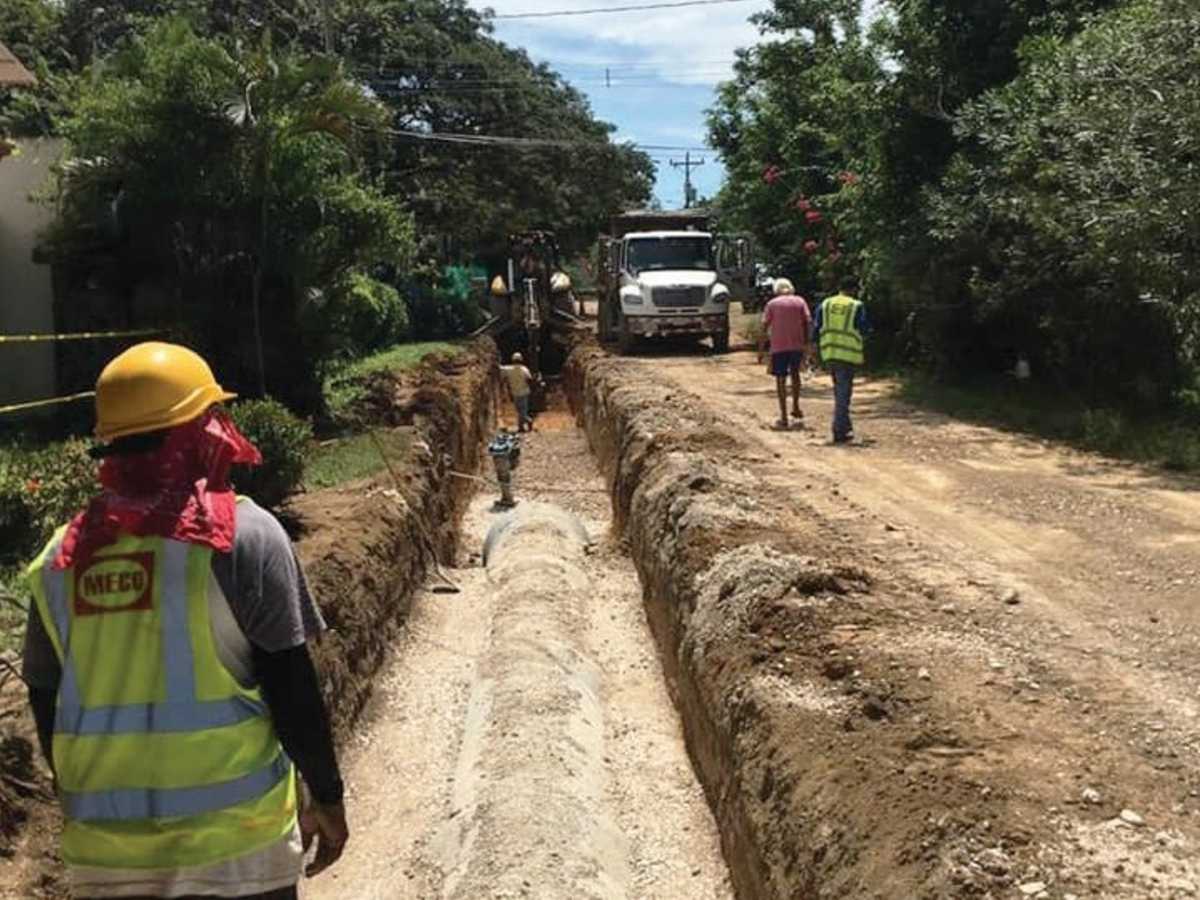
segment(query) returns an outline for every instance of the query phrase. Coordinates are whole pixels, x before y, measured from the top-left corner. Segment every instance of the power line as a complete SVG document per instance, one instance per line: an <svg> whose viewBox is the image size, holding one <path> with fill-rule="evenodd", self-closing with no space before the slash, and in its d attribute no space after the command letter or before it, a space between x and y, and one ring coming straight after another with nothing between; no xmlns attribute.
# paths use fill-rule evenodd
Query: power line
<svg viewBox="0 0 1200 900"><path fill-rule="evenodd" d="M749 0L682 0L682 2L655 3L576 10L563 10L494 15L492 19L501 20L545 18L587 15L672 8L703 6L733 3L749 2Z"/></svg>
<svg viewBox="0 0 1200 900"><path fill-rule="evenodd" d="M442 132L427 132L399 129L385 129L384 134L435 143L482 146L501 146L515 148L557 147L561 148L582 147L600 150L614 150L630 148L646 151L706 152L707 148L644 144L633 142L614 143L605 141L558 138L528 138L513 136Z"/></svg>

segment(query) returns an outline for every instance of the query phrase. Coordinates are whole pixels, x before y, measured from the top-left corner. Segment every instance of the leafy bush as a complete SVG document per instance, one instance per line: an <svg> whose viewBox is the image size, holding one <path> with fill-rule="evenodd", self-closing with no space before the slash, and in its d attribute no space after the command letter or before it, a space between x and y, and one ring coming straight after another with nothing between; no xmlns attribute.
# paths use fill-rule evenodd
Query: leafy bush
<svg viewBox="0 0 1200 900"><path fill-rule="evenodd" d="M331 293L331 300L325 309L315 304L311 311L319 313L309 327L326 330L325 342L331 346L331 355L344 359L356 358L406 341L411 333L408 306L394 287L359 272L353 272L339 283Z"/></svg>
<svg viewBox="0 0 1200 900"><path fill-rule="evenodd" d="M90 443L80 438L38 448L16 446L0 449L0 566L20 565L35 554L56 529L82 510L97 491L96 464L87 454Z"/></svg>
<svg viewBox="0 0 1200 900"><path fill-rule="evenodd" d="M232 477L233 483L238 492L250 496L266 507L275 508L301 486L306 456L312 437L311 426L274 399L244 401L231 407L231 414L238 427L259 449L263 457L262 466L236 466Z"/></svg>

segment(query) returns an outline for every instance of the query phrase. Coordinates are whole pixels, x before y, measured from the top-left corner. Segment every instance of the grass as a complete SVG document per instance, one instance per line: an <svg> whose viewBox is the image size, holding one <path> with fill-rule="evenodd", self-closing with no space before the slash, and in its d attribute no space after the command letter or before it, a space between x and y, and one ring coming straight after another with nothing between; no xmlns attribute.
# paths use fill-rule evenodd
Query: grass
<svg viewBox="0 0 1200 900"><path fill-rule="evenodd" d="M1177 415L1135 415L1113 408L1090 406L1078 399L1048 390L1044 385L1019 383L1012 379L984 381L970 384L948 385L939 383L922 374L901 373L901 397L912 405L938 411L962 420L991 425L1065 442L1077 447L1117 458L1156 465L1180 472L1200 472L1200 428Z"/></svg>
<svg viewBox="0 0 1200 900"><path fill-rule="evenodd" d="M422 342L400 345L354 361L341 368L327 379L324 386L325 394L330 411L335 418L339 418L361 394L360 379L373 373L388 370L402 370L416 366L425 357L434 353L456 353L460 351L456 345L445 342Z"/></svg>
<svg viewBox="0 0 1200 900"><path fill-rule="evenodd" d="M386 464L370 434L364 433L350 436L318 445L306 464L304 482L307 489L314 490L335 487L350 481L371 477L385 470ZM411 443L411 432L407 429L376 429L374 433L393 467L397 467L407 456Z"/></svg>

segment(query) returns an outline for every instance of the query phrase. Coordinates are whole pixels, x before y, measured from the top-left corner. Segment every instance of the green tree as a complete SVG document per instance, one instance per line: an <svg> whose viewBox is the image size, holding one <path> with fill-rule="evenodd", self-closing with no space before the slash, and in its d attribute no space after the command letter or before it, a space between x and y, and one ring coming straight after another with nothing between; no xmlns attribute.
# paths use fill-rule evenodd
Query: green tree
<svg viewBox="0 0 1200 900"><path fill-rule="evenodd" d="M348 339L332 326L345 319L339 305L355 294L351 274L382 265L407 266L413 250L412 220L356 161L354 151L386 113L330 60L272 51L268 40L255 50L230 49L217 40L197 36L185 20L167 19L128 39L93 77L82 79L63 129L74 153L62 177L63 212L50 240L56 256L69 264L99 250L118 259L117 270L138 273L139 282L161 285L173 302L156 312L166 322L185 325L190 339L217 360L229 379L251 393L271 392L304 411L319 407L322 368L347 349Z"/></svg>

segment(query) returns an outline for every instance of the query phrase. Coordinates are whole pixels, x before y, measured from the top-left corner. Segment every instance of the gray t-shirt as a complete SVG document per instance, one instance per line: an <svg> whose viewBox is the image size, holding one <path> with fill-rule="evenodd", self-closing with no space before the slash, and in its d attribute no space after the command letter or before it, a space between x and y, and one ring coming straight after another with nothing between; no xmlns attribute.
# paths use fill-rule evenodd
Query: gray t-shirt
<svg viewBox="0 0 1200 900"><path fill-rule="evenodd" d="M298 647L325 630L325 624L313 599L291 541L276 518L248 499L238 503L234 547L230 553L213 553L209 590L210 614L217 652L224 664L243 684L251 684L250 644L270 653ZM61 676L59 661L35 607L31 604L26 632L23 659L23 675L30 686L45 690L57 690Z"/></svg>

